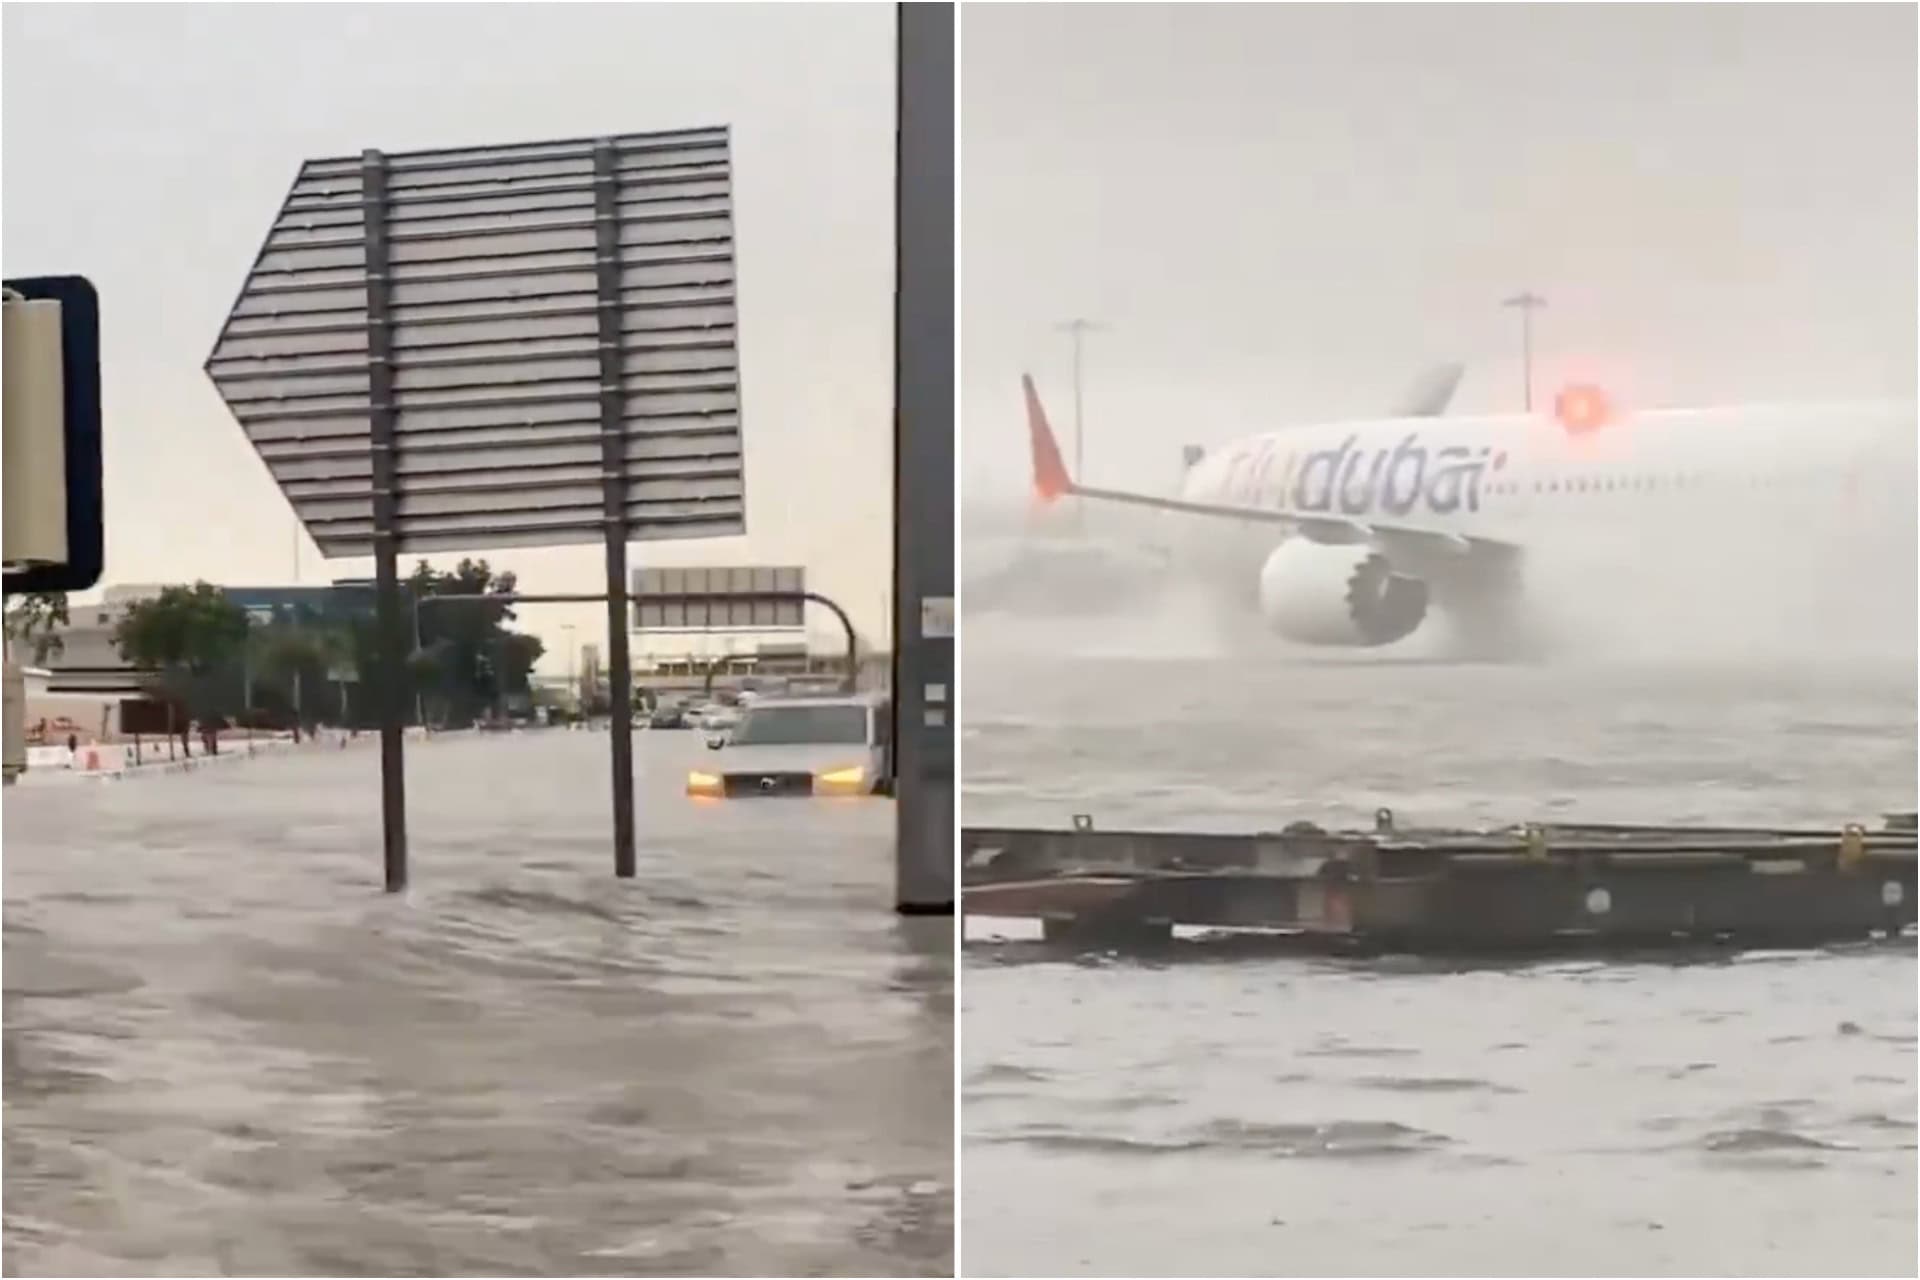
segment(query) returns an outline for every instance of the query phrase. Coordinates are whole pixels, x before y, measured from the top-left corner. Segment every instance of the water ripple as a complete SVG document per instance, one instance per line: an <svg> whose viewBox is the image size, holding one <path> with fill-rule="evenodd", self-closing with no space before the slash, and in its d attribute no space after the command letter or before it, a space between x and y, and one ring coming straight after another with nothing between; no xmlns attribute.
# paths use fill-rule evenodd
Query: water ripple
<svg viewBox="0 0 1920 1280"><path fill-rule="evenodd" d="M1912 945L1496 964L1301 959L1251 941L1204 938L1162 949L1149 963L1112 955L1076 964L1027 942L969 942L965 988L967 1269L980 1275L1392 1274L1478 1275L1911 1274L1919 1192L1914 1154L1916 963ZM1104 826L1276 829L1295 819L1366 826L1382 804L1408 823L1504 824L1550 812L1599 821L1842 822L1914 805L1916 692L1913 665L1792 668L1638 665L1518 668L1174 659L1123 662L1026 652L1011 661L968 632L967 822L1060 825L1076 811Z"/></svg>
<svg viewBox="0 0 1920 1280"><path fill-rule="evenodd" d="M5 1273L140 1275L951 1274L951 929L945 922L894 920L890 806L695 809L671 788L700 745L693 735L642 735L640 877L620 884L609 874L604 735L554 734L439 741L408 749L414 887L397 899L379 893L377 757L370 751L240 763L125 787L10 790L5 806Z"/></svg>

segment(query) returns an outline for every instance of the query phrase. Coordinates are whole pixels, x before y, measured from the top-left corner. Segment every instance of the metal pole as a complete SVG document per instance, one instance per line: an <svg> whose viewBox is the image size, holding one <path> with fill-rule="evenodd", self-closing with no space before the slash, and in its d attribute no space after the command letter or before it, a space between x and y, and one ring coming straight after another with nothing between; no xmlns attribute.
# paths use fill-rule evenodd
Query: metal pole
<svg viewBox="0 0 1920 1280"><path fill-rule="evenodd" d="M1084 481L1083 366L1083 346L1084 330L1076 321L1071 329L1073 355L1072 360L1074 419L1074 479Z"/></svg>
<svg viewBox="0 0 1920 1280"><path fill-rule="evenodd" d="M1083 359L1084 336L1089 333L1102 331L1105 326L1084 317L1075 317L1056 326L1070 335L1072 343L1073 415L1074 435L1074 460L1073 479L1084 482Z"/></svg>
<svg viewBox="0 0 1920 1280"><path fill-rule="evenodd" d="M1519 310L1521 318L1523 393L1523 406L1526 412L1531 412L1532 390L1531 320L1533 311L1546 305L1546 299L1530 291L1523 292L1503 300L1502 306Z"/></svg>
<svg viewBox="0 0 1920 1280"><path fill-rule="evenodd" d="M419 655L423 648L420 614L420 596L410 585L408 592L411 605L412 635L412 655ZM416 716L416 722L424 731L427 727L424 712L423 692L416 683L414 690L414 704Z"/></svg>
<svg viewBox="0 0 1920 1280"><path fill-rule="evenodd" d="M847 611L836 602L820 593L808 591L799 594L801 599L821 604L835 614L846 635L846 668L843 680L843 692L849 694L857 692L858 651L857 632ZM808 668L811 673L811 656L809 655Z"/></svg>
<svg viewBox="0 0 1920 1280"><path fill-rule="evenodd" d="M626 488L623 425L625 407L617 163L612 141L602 138L594 146L600 397L609 646L615 875L631 879L636 873L632 735L632 675L629 645Z"/></svg>
<svg viewBox="0 0 1920 1280"><path fill-rule="evenodd" d="M1531 367L1531 308L1522 309L1523 384L1523 407L1527 412L1531 412L1531 392L1532 388Z"/></svg>
<svg viewBox="0 0 1920 1280"><path fill-rule="evenodd" d="M377 656L376 703L381 743L382 802L385 888L389 893L404 890L408 879L402 718L405 693L404 620L401 611L397 565L395 428L396 424L390 319L387 171L385 156L375 149L363 152L363 201L370 394L369 422L373 488L373 533L376 573Z"/></svg>
<svg viewBox="0 0 1920 1280"><path fill-rule="evenodd" d="M905 3L897 5L898 86L896 172L895 414L893 699L896 791L896 907L903 914L952 915L954 899L954 712L957 696L952 628L954 549L954 109L955 5Z"/></svg>
<svg viewBox="0 0 1920 1280"><path fill-rule="evenodd" d="M568 649L568 664L567 668L569 697L569 713L578 713L580 702L577 684L576 665L577 647L574 637L575 627L571 624L563 624L561 629L566 638Z"/></svg>

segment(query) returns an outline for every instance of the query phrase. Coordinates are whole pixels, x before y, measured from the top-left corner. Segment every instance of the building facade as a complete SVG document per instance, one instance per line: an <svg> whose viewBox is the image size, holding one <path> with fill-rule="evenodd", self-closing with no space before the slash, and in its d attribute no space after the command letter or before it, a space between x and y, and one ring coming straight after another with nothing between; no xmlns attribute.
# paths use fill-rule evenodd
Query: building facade
<svg viewBox="0 0 1920 1280"><path fill-rule="evenodd" d="M63 647L40 664L45 677L27 694L24 718L30 742L38 732L61 737L71 732L90 742L126 737L122 714L125 704L146 702L154 691L159 673L127 662L113 637L120 623L134 606L159 596L165 587L151 584L122 584L105 588L99 601L68 603L69 624L58 632ZM299 620L340 621L372 612L374 598L372 584L351 582L322 586L242 586L221 588L256 623ZM29 645L17 641L8 656L15 664L28 665L32 658Z"/></svg>

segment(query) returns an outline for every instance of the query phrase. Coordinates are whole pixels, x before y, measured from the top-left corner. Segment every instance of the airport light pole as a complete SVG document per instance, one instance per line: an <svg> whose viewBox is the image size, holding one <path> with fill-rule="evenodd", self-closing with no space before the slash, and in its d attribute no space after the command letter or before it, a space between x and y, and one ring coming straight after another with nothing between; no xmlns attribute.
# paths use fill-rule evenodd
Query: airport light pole
<svg viewBox="0 0 1920 1280"><path fill-rule="evenodd" d="M568 664L569 711L577 715L580 709L580 700L576 679L576 664L577 646L574 639L576 627L572 624L562 624L560 628L566 637Z"/></svg>
<svg viewBox="0 0 1920 1280"><path fill-rule="evenodd" d="M1073 376L1074 467L1073 478L1077 482L1084 482L1083 378L1083 348L1085 336L1089 333L1105 331L1107 326L1083 317L1076 317L1058 324L1056 328L1070 335L1072 344Z"/></svg>
<svg viewBox="0 0 1920 1280"><path fill-rule="evenodd" d="M1502 307L1519 309L1521 317L1522 356L1523 370L1523 405L1526 411L1531 412L1532 372L1532 353L1531 332L1533 311L1547 305L1546 299L1530 291L1524 291L1502 301Z"/></svg>

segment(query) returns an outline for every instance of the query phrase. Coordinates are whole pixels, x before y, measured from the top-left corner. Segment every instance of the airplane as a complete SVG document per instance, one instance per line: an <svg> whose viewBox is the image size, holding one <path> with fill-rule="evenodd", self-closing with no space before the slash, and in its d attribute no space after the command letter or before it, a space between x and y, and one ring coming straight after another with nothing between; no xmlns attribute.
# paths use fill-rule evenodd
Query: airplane
<svg viewBox="0 0 1920 1280"><path fill-rule="evenodd" d="M1036 497L1044 504L1065 498L1153 510L1179 528L1172 544L1181 560L1211 587L1228 616L1256 616L1283 639L1310 646L1380 648L1408 639L1437 616L1447 619L1456 648L1489 658L1534 653L1541 641L1528 603L1540 586L1526 571L1546 556L1572 552L1635 569L1654 557L1700 549L1706 565L1787 533L1872 524L1883 532L1870 554L1886 559L1895 540L1910 554L1915 540L1915 416L1912 404L1871 403L1631 410L1615 405L1598 385L1572 384L1556 395L1550 412L1444 416L1463 367L1450 364L1424 380L1391 418L1287 427L1246 437L1212 450L1186 447L1184 475L1174 496L1083 485L1069 475L1032 377L1023 377Z"/></svg>
<svg viewBox="0 0 1920 1280"><path fill-rule="evenodd" d="M1026 507L1024 519L1014 518L1010 509L983 504L968 508L963 596L968 615L1007 613L1032 618L1106 618L1132 613L1176 583L1179 571L1165 542L1135 520L1127 523L1124 510L1113 521L1089 522L1087 511L1064 512ZM1430 416L1443 412L1464 370L1456 363L1427 371L1409 387L1395 412L1402 416ZM1191 466L1204 452L1191 444L1183 450L1181 469Z"/></svg>

